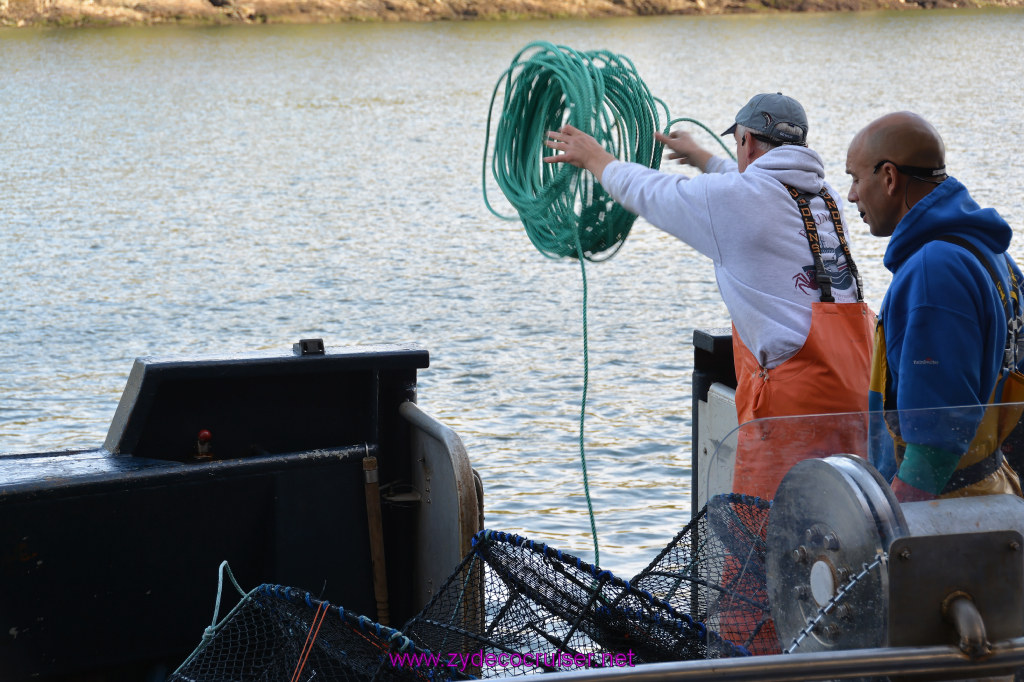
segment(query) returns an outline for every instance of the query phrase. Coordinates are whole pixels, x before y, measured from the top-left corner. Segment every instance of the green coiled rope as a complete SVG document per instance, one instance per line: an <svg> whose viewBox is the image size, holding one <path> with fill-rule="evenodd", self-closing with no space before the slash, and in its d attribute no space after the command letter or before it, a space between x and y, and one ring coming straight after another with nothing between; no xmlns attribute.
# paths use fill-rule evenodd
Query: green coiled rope
<svg viewBox="0 0 1024 682"><path fill-rule="evenodd" d="M571 256L589 260L604 260L615 254L627 236L636 216L613 202L593 176L567 164L546 164L543 160L548 150L543 144L547 130L556 130L567 123L588 133L619 158L658 168L662 154L661 145L654 142L654 133L668 116L667 106L652 96L629 60L606 51L580 52L545 42L533 42L519 52L494 87L487 123L487 142L491 137L492 115L499 90L504 84L504 102L495 129L491 173L518 215L501 215L487 200L486 187L489 147L485 144L483 172L485 202L489 210L502 219L521 220L533 245L550 259Z"/></svg>
<svg viewBox="0 0 1024 682"><path fill-rule="evenodd" d="M543 143L547 132L569 124L589 134L620 160L638 163L658 170L664 147L654 139L654 132L664 128L666 134L676 122L694 122L712 134L709 128L692 119L669 119L668 108L662 100L654 98L628 58L605 51L579 52L568 47L537 40L520 51L494 86L487 119L487 142L484 147L482 177L484 202L491 213L502 219L522 221L528 237L541 254L550 258L574 257L579 260L583 282L583 339L584 375L579 424L579 448L584 487L594 544L594 565L599 565L599 545L586 467L584 433L589 367L586 260L597 262L613 257L621 247L637 217L614 201L592 175L568 164L548 164L542 159L550 153ZM509 216L499 213L487 199L487 175L489 158L491 174L518 215ZM495 126L493 154L489 154L493 115L498 93L504 91L501 113Z"/></svg>

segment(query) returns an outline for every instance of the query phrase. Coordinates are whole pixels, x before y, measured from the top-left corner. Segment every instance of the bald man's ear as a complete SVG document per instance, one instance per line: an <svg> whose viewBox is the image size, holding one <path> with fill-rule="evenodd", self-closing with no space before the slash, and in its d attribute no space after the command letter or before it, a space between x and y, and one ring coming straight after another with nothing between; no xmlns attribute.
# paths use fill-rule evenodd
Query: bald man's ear
<svg viewBox="0 0 1024 682"><path fill-rule="evenodd" d="M882 175L882 182L888 196L896 196L901 193L900 188L902 179L894 163L890 162L885 162L877 172Z"/></svg>

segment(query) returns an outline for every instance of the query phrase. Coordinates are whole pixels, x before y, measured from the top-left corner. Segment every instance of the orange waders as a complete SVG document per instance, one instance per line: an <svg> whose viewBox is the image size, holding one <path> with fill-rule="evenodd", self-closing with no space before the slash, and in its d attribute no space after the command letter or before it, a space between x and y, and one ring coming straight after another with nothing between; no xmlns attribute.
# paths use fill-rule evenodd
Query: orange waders
<svg viewBox="0 0 1024 682"><path fill-rule="evenodd" d="M736 401L739 424L762 418L831 413L832 416L801 423L797 420L769 420L740 427L737 441L733 491L770 500L788 469L799 460L845 452L867 456L868 398L875 316L863 301L860 279L843 233L841 216L835 203L824 188L819 194L825 200L849 269L857 285L858 302L836 303L831 294L831 279L822 262L816 226L809 208L808 197L787 186L799 206L815 265L821 301L812 303L810 329L804 344L796 354L773 369L764 369L733 328L734 363L737 380ZM724 595L719 607L723 625L720 635L733 643L744 643L753 655L782 653L772 621L763 614L754 632L748 606L745 610L731 596ZM745 556L734 556L723 566L722 585L732 586L747 571ZM747 529L765 542L766 526Z"/></svg>
<svg viewBox="0 0 1024 682"><path fill-rule="evenodd" d="M824 188L819 194L825 199L849 268L857 284L858 302L836 303L831 295L831 281L822 262L816 227L806 197L787 186L800 208L810 248L814 256L821 301L812 303L811 324L807 339L797 354L772 369L763 368L733 328L734 361L737 380L736 400L739 423L770 417L846 413L860 414L820 419L813 425L778 420L742 427L738 435L733 491L772 500L782 478L796 461L839 453L867 456L867 411L875 316L863 301L859 276L844 236L841 217L835 203Z"/></svg>

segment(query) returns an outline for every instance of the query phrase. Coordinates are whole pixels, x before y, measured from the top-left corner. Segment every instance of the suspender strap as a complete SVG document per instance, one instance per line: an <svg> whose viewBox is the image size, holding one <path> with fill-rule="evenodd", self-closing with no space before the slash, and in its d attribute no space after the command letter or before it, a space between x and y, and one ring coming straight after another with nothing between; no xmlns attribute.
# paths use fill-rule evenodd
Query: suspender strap
<svg viewBox="0 0 1024 682"><path fill-rule="evenodd" d="M850 250L845 235L841 213L835 201L823 186L817 195L821 196L830 212L830 218L834 225L837 237L847 263L847 266L856 283L857 291L857 298L858 302L863 302L863 287L861 277Z"/></svg>
<svg viewBox="0 0 1024 682"><path fill-rule="evenodd" d="M991 264L976 245L964 238L957 235L945 235L937 238L937 240L961 246L972 253L989 274L999 294L1001 302L1006 310L1009 318L1011 312L1008 303L1007 296L1001 281Z"/></svg>
<svg viewBox="0 0 1024 682"><path fill-rule="evenodd" d="M810 209L809 201L814 195L802 193L790 185L783 183L798 206L805 228L805 233L814 261L817 282L820 292L820 301L830 303L836 301L831 293L832 285L831 279L824 265L821 255L820 241L816 225ZM856 283L857 301L863 301L863 289L860 276L853 259L844 233L841 214L835 202L823 186L817 194L824 200L830 212L830 218L833 223L840 246L850 271Z"/></svg>
<svg viewBox="0 0 1024 682"><path fill-rule="evenodd" d="M957 235L946 235L936 239L957 245L972 253L989 274L996 288L1006 312L1006 318L1008 322L1007 345L1004 355L1004 363L1003 372L1014 371L1016 362L1015 354L1016 332L1014 328L1014 304L1018 298L1016 293L1018 282L1007 260L1010 286L1014 289L1013 294L1008 295L1001 280L988 258L984 256L979 248L968 240ZM997 447L991 455L982 460L961 469L956 470L942 492L944 494L972 485L985 479L999 469L1005 459L1001 448Z"/></svg>
<svg viewBox="0 0 1024 682"><path fill-rule="evenodd" d="M958 235L947 235L937 238L937 240L958 245L972 253L989 274L998 293L1005 312L1008 327L1006 345L1003 362L1003 372L1015 371L1018 361L1022 359L1017 355L1018 336L1021 331L1015 310L1020 306L1019 284L1013 271L1009 266L1008 256L1004 255L1007 260L1008 280L1012 290L1009 294L1005 289L1001 280L990 262L975 244Z"/></svg>

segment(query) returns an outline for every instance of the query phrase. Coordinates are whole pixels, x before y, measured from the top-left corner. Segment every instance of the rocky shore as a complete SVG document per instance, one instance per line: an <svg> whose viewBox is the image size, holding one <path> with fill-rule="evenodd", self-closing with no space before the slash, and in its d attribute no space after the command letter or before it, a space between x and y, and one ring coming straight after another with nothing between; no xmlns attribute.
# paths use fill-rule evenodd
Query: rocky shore
<svg viewBox="0 0 1024 682"><path fill-rule="evenodd" d="M185 23L299 23L354 21L418 21L535 18L587 18L687 14L717 14L788 11L806 12L890 9L909 10L940 8L965 8L986 6L1023 7L1024 0L0 0L0 26L47 26Z"/></svg>

